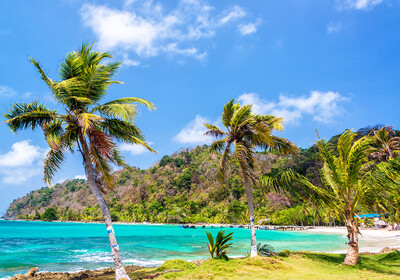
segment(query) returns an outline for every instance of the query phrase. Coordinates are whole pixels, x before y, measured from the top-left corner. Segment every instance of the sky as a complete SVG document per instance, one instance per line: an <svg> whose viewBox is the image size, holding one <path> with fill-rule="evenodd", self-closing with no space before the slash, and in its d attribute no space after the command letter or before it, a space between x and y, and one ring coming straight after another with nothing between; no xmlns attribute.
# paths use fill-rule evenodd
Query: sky
<svg viewBox="0 0 400 280"><path fill-rule="evenodd" d="M3 114L13 102L41 100L50 108L61 109L51 97L51 93L29 62L29 56L38 60L50 77L57 80L59 66L66 53L76 50L84 43L94 43L94 49L111 53L122 65L115 79L124 83L112 85L104 101L130 96L148 99L156 105L157 110L152 112L140 106L136 122L157 154L152 154L137 146L120 145L128 164L144 169L180 149L210 143L211 139L204 137L204 122L219 124L224 104L233 99L242 104L253 104L253 113L270 114L284 118L284 131L278 134L307 149L317 139L315 130L328 139L348 128L356 130L369 125L384 124L400 128L399 112L400 72L400 0L255 0L251 1L237 0L172 0L168 1L134 0L97 1L73 0L50 1L40 0L0 1L0 110ZM42 177L43 159L49 150L41 131L23 131L13 134L3 122L0 127L0 217L14 199L43 186ZM55 184L67 178L85 178L80 154L71 154L53 180Z"/></svg>

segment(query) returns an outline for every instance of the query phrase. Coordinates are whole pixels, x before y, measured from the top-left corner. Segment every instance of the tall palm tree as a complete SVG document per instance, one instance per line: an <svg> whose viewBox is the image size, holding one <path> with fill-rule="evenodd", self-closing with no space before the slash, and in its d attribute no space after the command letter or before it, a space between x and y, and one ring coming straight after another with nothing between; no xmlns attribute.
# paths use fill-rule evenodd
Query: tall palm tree
<svg viewBox="0 0 400 280"><path fill-rule="evenodd" d="M385 162L377 165L372 162L368 161L368 156L371 149L372 139L366 136L354 142L356 134L348 130L339 137L337 145L337 153L329 143L323 139L316 142L320 157L324 164L320 171L323 188L313 185L306 177L294 173L290 170L285 170L280 174L275 174L273 179L269 173L262 179L265 184L270 185L275 181L280 183L283 188L293 188L293 182L299 183L313 192L301 192L300 196L310 200L317 205L332 211L337 216L342 218L346 223L348 242L349 247L344 262L345 265L354 265L358 263L359 254L358 239L359 230L357 223L356 216L359 204L375 200L387 191L394 189L398 186L398 182L400 173L399 161ZM299 194L300 192L292 189L293 192Z"/></svg>
<svg viewBox="0 0 400 280"><path fill-rule="evenodd" d="M210 148L210 152L214 154L222 154L221 160L219 164L218 177L219 182L223 184L225 180L225 175L228 162L232 156L237 160L241 169L244 181L249 211L251 234L251 246L250 257L257 256L257 246L254 222L254 210L251 187L252 184L257 185L258 180L255 176L256 161L254 157L256 148L273 151L283 154L291 154L297 151L296 146L287 140L276 136L272 135L273 130L283 130L282 119L269 115L257 115L251 113L252 105L241 105L231 100L225 105L221 120L226 129L226 132L214 125L206 123L204 124L209 131L204 134L223 139L218 139L211 144Z"/></svg>
<svg viewBox="0 0 400 280"><path fill-rule="evenodd" d="M114 83L121 83L112 79L121 64L117 62L102 64L103 59L112 58L110 54L93 51L92 46L84 45L78 50L67 54L60 68L60 81L55 81L49 78L42 69L38 62L31 58L31 62L37 69L42 79L52 91L52 95L56 102L65 108L65 112L60 113L56 110L51 110L36 100L32 103L18 102L12 105L4 115L7 124L13 132L28 128L31 129L42 128L44 136L50 147L48 154L44 161L44 181L50 185L55 172L59 169L68 151L74 152L77 148L83 158L83 163L87 176L89 187L96 199L103 213L115 267L116 279L130 279L122 265L119 249L113 228L109 209L102 194L107 189L112 189L114 185L112 174L112 164L119 166L126 166L115 140L127 143L141 145L154 152L148 145L139 129L133 124L137 111L136 103L143 104L151 110L156 108L151 102L135 97L127 97L100 104L101 99L105 96L109 86Z"/></svg>

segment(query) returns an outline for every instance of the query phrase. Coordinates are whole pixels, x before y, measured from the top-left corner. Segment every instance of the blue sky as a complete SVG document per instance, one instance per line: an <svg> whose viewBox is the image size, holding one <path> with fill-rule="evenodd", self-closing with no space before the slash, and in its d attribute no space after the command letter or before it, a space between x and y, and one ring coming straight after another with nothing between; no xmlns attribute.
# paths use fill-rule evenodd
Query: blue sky
<svg viewBox="0 0 400 280"><path fill-rule="evenodd" d="M316 138L315 129L328 138L349 128L355 129L379 123L386 124L399 128L400 54L400 0L322 0L251 1L235 0L204 1L198 0L154 1L141 0L99 1L35 1L0 1L0 100L2 113L14 102L20 100L30 101L37 97L50 107L57 108L48 90L28 60L29 55L37 59L53 78L57 80L59 64L67 52L77 49L84 42L95 42L95 49L111 52L117 60L123 63L117 78L125 84L110 87L108 99L130 96L142 97L154 102L158 111L150 112L141 107L137 121L153 148L158 151L157 156L134 146L121 146L130 165L147 168L162 157L182 148L210 142L203 137L202 121L217 123L224 104L233 98L243 103L253 104L255 113L272 114L285 117L285 131L280 134L302 147L309 147ZM41 131L26 131L13 135L5 124L0 124L0 214L4 212L9 203L14 199L43 186L41 179L42 160L47 148ZM69 156L54 181L83 176L82 159L77 154Z"/></svg>

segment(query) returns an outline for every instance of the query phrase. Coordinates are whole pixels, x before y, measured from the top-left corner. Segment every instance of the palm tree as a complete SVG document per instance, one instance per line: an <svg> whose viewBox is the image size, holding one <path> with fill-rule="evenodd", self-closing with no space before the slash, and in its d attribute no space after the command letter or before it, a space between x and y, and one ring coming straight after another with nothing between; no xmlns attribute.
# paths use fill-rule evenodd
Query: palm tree
<svg viewBox="0 0 400 280"><path fill-rule="evenodd" d="M237 161L241 169L245 187L249 211L251 234L251 246L250 257L257 256L257 247L254 222L254 209L251 188L252 183L257 186L257 179L254 173L256 166L256 162L254 157L257 146L265 150L274 151L285 155L294 153L298 150L295 145L283 138L272 135L273 130L283 130L282 119L269 115L256 115L251 113L252 105L240 105L232 100L225 104L221 120L226 129L226 132L212 124L204 124L209 131L204 134L223 139L218 139L211 144L210 151L213 154L222 154L217 176L220 183L224 185L227 164L232 155Z"/></svg>
<svg viewBox="0 0 400 280"><path fill-rule="evenodd" d="M371 137L374 143L374 148L371 152L371 158L379 162L388 160L393 159L400 156L400 137L396 136L396 134L391 126L386 126L382 128L373 132L375 134Z"/></svg>
<svg viewBox="0 0 400 280"><path fill-rule="evenodd" d="M319 150L319 155L324 164L320 171L323 188L313 185L306 177L294 173L290 170L285 170L280 174L275 174L273 179L269 174L263 180L264 184L271 185L271 182L279 182L283 188L292 188L292 192L300 193L298 190L293 190L293 181L301 184L311 190L308 194L304 191L299 195L304 198L309 199L316 205L325 208L344 220L346 225L349 248L344 261L344 265L354 265L358 263L359 254L358 241L358 237L359 231L356 218L359 203L367 203L388 190L393 189L398 184L400 168L398 162L385 162L378 165L368 161L368 157L372 142L370 138L366 136L354 142L356 134L348 130L339 137L337 145L337 153L330 144L323 139L316 142Z"/></svg>
<svg viewBox="0 0 400 280"><path fill-rule="evenodd" d="M113 228L109 209L102 194L108 189L112 189L114 185L111 163L118 166L127 166L117 147L115 140L127 143L141 145L154 152L145 141L141 132L134 124L137 108L135 103L143 104L151 110L156 108L151 102L135 97L127 97L100 104L100 100L104 97L109 86L114 83L121 83L112 79L121 64L116 61L101 65L102 59L113 58L110 54L93 51L92 46L84 45L78 50L67 54L60 68L60 81L54 81L47 76L37 61L31 58L31 62L37 69L42 79L52 91L52 95L56 102L65 108L65 113L60 113L56 110L51 110L36 100L32 103L18 102L12 105L4 115L7 124L13 132L28 128L33 129L42 128L46 140L51 148L44 161L44 181L50 185L55 172L60 168L67 152L77 150L81 153L89 187L96 199L103 213L115 267L116 279L130 279L122 265L119 249Z"/></svg>

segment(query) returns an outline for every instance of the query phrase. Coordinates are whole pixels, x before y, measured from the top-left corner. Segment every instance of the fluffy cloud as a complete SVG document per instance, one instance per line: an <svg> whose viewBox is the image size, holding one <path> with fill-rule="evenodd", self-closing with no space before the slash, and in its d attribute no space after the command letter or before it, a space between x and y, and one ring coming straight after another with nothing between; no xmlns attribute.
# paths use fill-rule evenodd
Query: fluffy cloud
<svg viewBox="0 0 400 280"><path fill-rule="evenodd" d="M286 96L281 94L278 102L262 100L256 93L246 93L238 97L238 101L244 104L253 104L253 112L257 114L270 114L284 118L285 122L290 123L297 123L303 116L308 115L312 117L316 121L324 123L329 123L333 121L345 111L340 105L340 103L348 99L344 97L337 92L330 91L326 92L318 91L312 91L309 95L305 96L293 97Z"/></svg>
<svg viewBox="0 0 400 280"><path fill-rule="evenodd" d="M373 8L373 7L382 3L384 1L382 0L337 0L337 5L338 9L348 9L365 10L369 10Z"/></svg>
<svg viewBox="0 0 400 280"><path fill-rule="evenodd" d="M194 120L187 124L186 127L181 130L174 138L175 141L180 143L187 144L202 144L200 143L208 144L212 142L212 138L208 136L203 135L207 130L204 125L204 123L209 123L209 120L199 115L197 115Z"/></svg>
<svg viewBox="0 0 400 280"><path fill-rule="evenodd" d="M156 56L163 53L193 57L200 59L205 57L206 51L199 49L193 45L198 40L215 36L216 30L222 26L235 21L246 16L246 12L238 5L216 14L215 8L200 0L180 0L174 9L166 11L162 5L151 0L136 1L126 0L123 9L110 8L104 5L86 4L81 7L81 14L84 25L89 28L95 33L99 47L106 50L117 50L123 53L126 66L138 65L137 60L130 60L127 55L134 55L138 57L147 57Z"/></svg>
<svg viewBox="0 0 400 280"><path fill-rule="evenodd" d="M124 143L123 142L120 146L120 150L123 151L129 152L132 156L142 154L148 152L148 149L140 145L136 145ZM148 142L149 146L150 145L154 144L152 142Z"/></svg>
<svg viewBox="0 0 400 280"><path fill-rule="evenodd" d="M17 142L13 144L10 151L4 154L0 154L0 166L5 167L11 167L28 166L32 165L34 161L38 160L43 158L44 149L40 148L41 147L31 145L29 140L22 140L24 141Z"/></svg>
<svg viewBox="0 0 400 280"><path fill-rule="evenodd" d="M257 32L257 29L262 20L258 19L256 22L245 24L241 24L238 26L239 30L239 32L243 35L247 35L252 34Z"/></svg>
<svg viewBox="0 0 400 280"><path fill-rule="evenodd" d="M2 177L2 182L9 184L20 184L26 182L30 178L37 175L41 174L42 170L40 166L44 157L48 150L40 147L36 146L30 144L30 140L23 140L15 143L11 146L11 150L6 153L0 155L0 172L3 176Z"/></svg>

